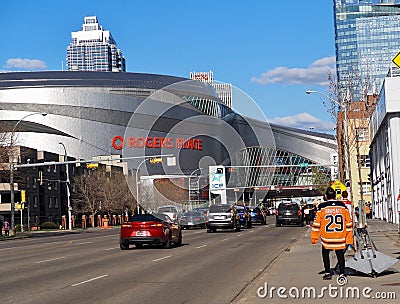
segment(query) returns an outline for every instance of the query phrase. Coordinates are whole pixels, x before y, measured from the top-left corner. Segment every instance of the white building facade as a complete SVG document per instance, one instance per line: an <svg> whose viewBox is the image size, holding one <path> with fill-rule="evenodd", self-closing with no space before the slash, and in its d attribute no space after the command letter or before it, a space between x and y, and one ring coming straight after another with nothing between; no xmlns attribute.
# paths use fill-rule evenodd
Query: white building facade
<svg viewBox="0 0 400 304"><path fill-rule="evenodd" d="M69 71L101 71L124 72L126 71L125 59L122 54L122 51L118 48L114 39L109 30L104 30L99 24L96 16L84 17L84 23L81 31L73 32L71 33L72 41L67 48L67 66Z"/></svg>
<svg viewBox="0 0 400 304"><path fill-rule="evenodd" d="M371 141L370 151L371 161L371 177L373 196L373 210L376 217L394 223L399 223L399 211L398 198L400 194L400 77L386 77L382 89L379 100L372 115L370 123Z"/></svg>
<svg viewBox="0 0 400 304"><path fill-rule="evenodd" d="M232 108L232 85L228 83L222 83L220 82L216 83L214 82L213 71L211 70L208 72L190 72L190 79L205 82L213 86L218 96L224 105L225 105L230 108Z"/></svg>

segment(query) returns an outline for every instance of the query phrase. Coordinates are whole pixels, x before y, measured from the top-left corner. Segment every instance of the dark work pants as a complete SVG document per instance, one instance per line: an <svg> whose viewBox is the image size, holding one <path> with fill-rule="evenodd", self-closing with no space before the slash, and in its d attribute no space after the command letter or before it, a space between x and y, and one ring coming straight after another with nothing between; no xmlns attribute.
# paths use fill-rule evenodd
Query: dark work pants
<svg viewBox="0 0 400 304"><path fill-rule="evenodd" d="M345 264L344 249L341 249L337 250L333 250L335 251L338 262L339 268L339 274L344 274L345 270ZM322 255L325 272L326 273L330 273L330 261L329 254L331 250L327 249L325 249L322 245Z"/></svg>

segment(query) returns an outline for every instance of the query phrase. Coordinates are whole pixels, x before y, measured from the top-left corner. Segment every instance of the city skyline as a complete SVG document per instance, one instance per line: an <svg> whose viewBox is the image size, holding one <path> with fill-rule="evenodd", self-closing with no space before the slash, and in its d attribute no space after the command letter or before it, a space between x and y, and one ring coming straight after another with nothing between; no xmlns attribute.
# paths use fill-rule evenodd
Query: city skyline
<svg viewBox="0 0 400 304"><path fill-rule="evenodd" d="M322 102L321 96L309 96L304 93L308 88L327 92L328 73L335 73L333 22L333 4L314 0L308 1L306 6L296 1L269 4L256 0L251 6L223 1L216 3L203 1L201 6L180 1L169 3L158 3L153 7L144 3L121 2L121 10L111 11L107 1L60 1L56 3L44 0L32 3L6 1L2 3L2 17L0 23L9 46L0 51L0 71L53 70L66 69L66 49L70 41L71 32L78 31L85 16L97 16L99 23L113 34L127 61L126 71L180 76L188 78L189 72L214 70L215 81L228 82L254 99L270 122L288 126L324 132L332 132L333 123ZM13 17L18 10L19 22L15 22ZM39 8L46 6L46 13Z"/></svg>

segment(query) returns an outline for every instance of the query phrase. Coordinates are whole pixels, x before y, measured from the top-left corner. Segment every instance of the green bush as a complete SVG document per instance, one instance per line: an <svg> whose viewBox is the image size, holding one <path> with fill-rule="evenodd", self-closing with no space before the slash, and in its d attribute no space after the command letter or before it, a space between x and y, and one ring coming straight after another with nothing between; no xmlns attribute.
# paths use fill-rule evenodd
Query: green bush
<svg viewBox="0 0 400 304"><path fill-rule="evenodd" d="M17 232L21 232L21 225L20 224L16 224L15 227ZM27 231L28 230L28 226L25 224L22 226L24 227L24 231Z"/></svg>
<svg viewBox="0 0 400 304"><path fill-rule="evenodd" d="M40 225L41 230L57 229L59 228L57 224L52 222L45 222Z"/></svg>

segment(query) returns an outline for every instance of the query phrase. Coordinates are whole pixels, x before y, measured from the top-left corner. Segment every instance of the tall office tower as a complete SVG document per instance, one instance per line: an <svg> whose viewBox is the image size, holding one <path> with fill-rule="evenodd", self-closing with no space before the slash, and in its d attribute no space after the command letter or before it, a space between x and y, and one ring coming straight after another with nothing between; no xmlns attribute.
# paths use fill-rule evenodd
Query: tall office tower
<svg viewBox="0 0 400 304"><path fill-rule="evenodd" d="M350 77L364 77L368 76L370 80L372 93L379 93L385 76L387 75L390 67L392 58L400 51L400 0L334 0L335 41L336 51L336 58L337 78L340 90L343 94L347 89L347 84ZM361 86L355 86L354 92L350 92L356 100L360 100L362 97L359 90Z"/></svg>
<svg viewBox="0 0 400 304"><path fill-rule="evenodd" d="M214 83L213 74L212 70L209 71L211 72L190 72L190 79L202 81L207 83L214 87L215 90L218 96L221 100L223 104L230 108L232 108L232 85L227 83Z"/></svg>
<svg viewBox="0 0 400 304"><path fill-rule="evenodd" d="M101 71L124 72L126 71L125 60L120 49L118 49L115 41L110 32L103 29L98 23L96 16L84 17L84 23L81 31L73 32L71 33L72 41L67 48L67 65L69 71Z"/></svg>

